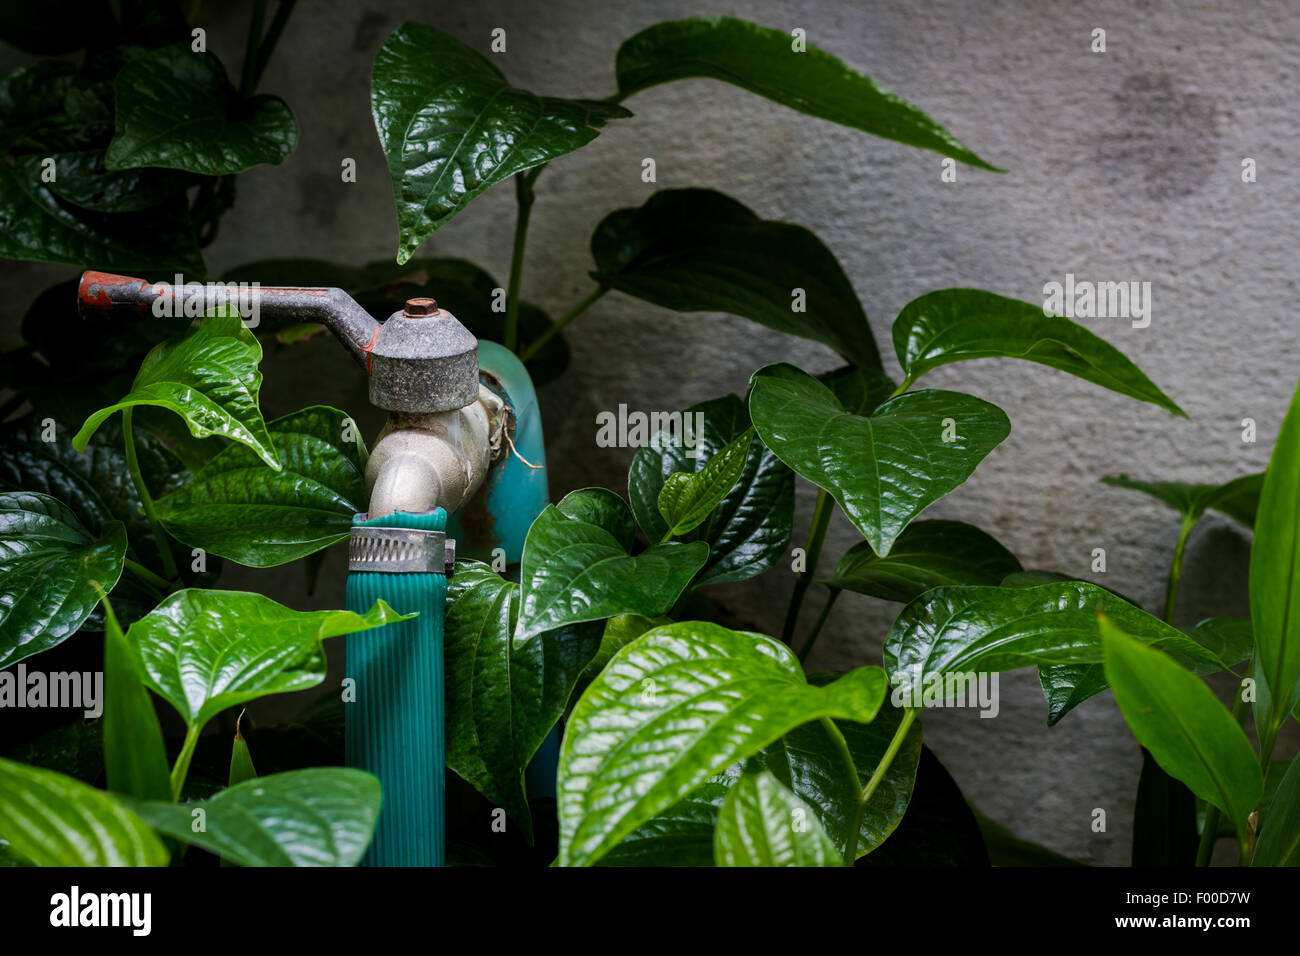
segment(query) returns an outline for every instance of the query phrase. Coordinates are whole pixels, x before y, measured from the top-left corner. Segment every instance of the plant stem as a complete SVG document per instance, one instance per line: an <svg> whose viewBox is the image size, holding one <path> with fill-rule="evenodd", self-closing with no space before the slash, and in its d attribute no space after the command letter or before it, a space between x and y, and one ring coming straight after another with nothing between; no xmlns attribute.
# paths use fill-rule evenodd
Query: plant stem
<svg viewBox="0 0 1300 956"><path fill-rule="evenodd" d="M547 329L519 353L520 360L526 362L532 358L557 334L604 295L609 290L602 286L595 289L551 324Z"/></svg>
<svg viewBox="0 0 1300 956"><path fill-rule="evenodd" d="M516 195L518 208L507 291L505 332L503 345L510 351L517 352L518 338L518 325L519 297L528 225L535 196L531 187L536 175L530 178L524 173L515 175Z"/></svg>
<svg viewBox="0 0 1300 956"><path fill-rule="evenodd" d="M135 443L133 427L133 408L128 407L123 412L122 426L126 458L129 473L140 497L143 509L152 530L166 578L170 580L177 580L178 572L168 542L168 538L157 515L154 503L148 491L139 465Z"/></svg>
<svg viewBox="0 0 1300 956"><path fill-rule="evenodd" d="M1166 623L1172 624L1174 615L1181 577L1181 568L1188 539L1197 522L1197 517L1190 515L1184 515L1180 529L1174 554L1167 577L1164 612L1163 616Z"/></svg>
<svg viewBox="0 0 1300 956"><path fill-rule="evenodd" d="M179 800L188 771L200 734L201 726L195 725L189 725L182 747L171 772L171 787L174 802Z"/></svg>
<svg viewBox="0 0 1300 956"><path fill-rule="evenodd" d="M256 70L267 5L267 0L255 0L247 34L244 58L241 69L240 94L244 96L250 95L255 84L254 77Z"/></svg>
<svg viewBox="0 0 1300 956"><path fill-rule="evenodd" d="M841 592L841 588L829 588L829 594L823 606L803 647L797 656L801 664L805 663L824 624Z"/></svg>
<svg viewBox="0 0 1300 956"><path fill-rule="evenodd" d="M858 837L866 807L898 752L915 718L917 712L915 708L906 708L890 743L867 784L861 791L854 814L845 857L847 865L851 866L855 863Z"/></svg>
<svg viewBox="0 0 1300 956"><path fill-rule="evenodd" d="M807 590L815 573L834 504L825 490L819 489L805 550L805 567L796 580L783 626L782 639L787 646L791 645L799 612Z"/></svg>
<svg viewBox="0 0 1300 956"><path fill-rule="evenodd" d="M914 378L908 375L899 386L892 392L887 401L905 393L914 382Z"/></svg>
<svg viewBox="0 0 1300 956"><path fill-rule="evenodd" d="M1216 806L1207 805L1204 827L1200 837L1195 865L1201 867L1209 866L1216 840L1221 813ZM1234 699L1231 713L1234 720L1240 725L1249 706L1242 696L1240 684L1234 692ZM1267 757L1263 766L1267 767Z"/></svg>
<svg viewBox="0 0 1300 956"><path fill-rule="evenodd" d="M124 563L125 569L133 573L143 582L166 593L171 590L171 583L130 558L125 558Z"/></svg>
<svg viewBox="0 0 1300 956"><path fill-rule="evenodd" d="M252 84L245 95L252 95L261 79L283 31L293 11L297 0L280 0L276 13L261 42L258 54L256 69L252 79Z"/></svg>

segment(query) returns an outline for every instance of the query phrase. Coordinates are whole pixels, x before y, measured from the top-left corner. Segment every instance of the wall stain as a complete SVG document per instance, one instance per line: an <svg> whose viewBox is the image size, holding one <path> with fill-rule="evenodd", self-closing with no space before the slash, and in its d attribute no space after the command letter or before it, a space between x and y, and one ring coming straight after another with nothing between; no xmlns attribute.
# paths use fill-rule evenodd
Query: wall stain
<svg viewBox="0 0 1300 956"><path fill-rule="evenodd" d="M1119 91L1114 94L1116 123L1097 139L1097 161L1106 183L1157 201L1181 199L1198 191L1208 180L1216 163L1221 138L1218 105L1212 97L1189 88L1189 84L1165 72L1136 72L1126 77Z"/></svg>

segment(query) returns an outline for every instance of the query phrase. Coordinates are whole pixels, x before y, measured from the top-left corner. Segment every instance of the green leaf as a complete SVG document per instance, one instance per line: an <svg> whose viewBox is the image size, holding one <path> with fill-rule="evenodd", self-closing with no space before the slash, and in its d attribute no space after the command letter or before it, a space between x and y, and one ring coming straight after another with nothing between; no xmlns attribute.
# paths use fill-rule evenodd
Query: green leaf
<svg viewBox="0 0 1300 956"><path fill-rule="evenodd" d="M169 201L192 184L192 178L178 171L149 168L139 169L111 170L106 167L104 153L97 149L55 154L55 179L48 184L51 191L65 202L96 212L123 213L145 210Z"/></svg>
<svg viewBox="0 0 1300 956"><path fill-rule="evenodd" d="M699 17L659 23L631 37L619 48L616 65L620 99L660 83L695 77L725 81L800 112L918 148L933 150L972 166L1001 172L974 154L935 121L897 95L855 72L840 60L808 43L805 50L795 51L790 33L729 17Z"/></svg>
<svg viewBox="0 0 1300 956"><path fill-rule="evenodd" d="M132 797L155 800L169 800L171 795L170 772L160 723L146 687L139 657L122 632L111 607L105 598L106 618L104 660L103 749L108 789Z"/></svg>
<svg viewBox="0 0 1300 956"><path fill-rule="evenodd" d="M516 639L520 585L507 581L481 562L460 562L450 580L445 624L447 765L506 813L532 841L532 822L524 786L524 774L530 760L563 713L577 681L599 646L601 631L599 623L569 625L523 640Z"/></svg>
<svg viewBox="0 0 1300 956"><path fill-rule="evenodd" d="M268 775L236 784L206 800L179 805L161 802L134 802L134 809L156 829L178 840L205 849L234 864L246 866L356 866L373 836L381 801L381 787L377 778L360 770L338 767L322 767ZM202 810L205 829L195 829L195 813Z"/></svg>
<svg viewBox="0 0 1300 956"><path fill-rule="evenodd" d="M1252 866L1300 866L1300 759L1292 758L1267 811L1263 816L1252 861Z"/></svg>
<svg viewBox="0 0 1300 956"><path fill-rule="evenodd" d="M1149 482L1134 480L1123 474L1104 477L1101 482L1111 486L1142 492L1173 508L1190 521L1196 521L1209 509L1217 510L1247 527L1253 528L1265 474L1260 473L1240 477L1222 484L1195 484L1165 481Z"/></svg>
<svg viewBox="0 0 1300 956"><path fill-rule="evenodd" d="M807 684L790 649L767 636L733 631L710 623L688 622L656 628L619 650L574 707L562 745L557 786L560 827L559 865L591 865L621 840L731 764L753 754L796 727L824 716L869 723L885 698L885 675L877 668L860 667L823 688Z"/></svg>
<svg viewBox="0 0 1300 956"><path fill-rule="evenodd" d="M99 538L92 537L68 506L45 494L17 491L0 493L0 667L5 667L60 643L79 629L101 600L96 583L106 592L112 589L121 575L128 542L121 522L107 522Z"/></svg>
<svg viewBox="0 0 1300 956"><path fill-rule="evenodd" d="M827 585L892 601L907 603L933 587L956 585L998 585L1008 575L1022 570L1019 561L990 535L970 525L957 521L931 520L915 522L903 532L887 557L879 558L866 541L850 549L840 561Z"/></svg>
<svg viewBox="0 0 1300 956"><path fill-rule="evenodd" d="M990 865L989 855L979 823L968 801L946 769L929 748L922 746L917 769L914 795L898 828L882 845L857 865L875 867L986 867Z"/></svg>
<svg viewBox="0 0 1300 956"><path fill-rule="evenodd" d="M936 367L956 361L995 357L1021 358L1064 371L1095 384L1166 409L1178 415L1185 414L1130 361L1121 352L1081 326L1061 316L1045 315L1042 307L975 289L944 289L924 295L906 305L893 324L893 340L898 359L909 381Z"/></svg>
<svg viewBox="0 0 1300 956"><path fill-rule="evenodd" d="M604 528L625 550L631 550L635 541L636 527L630 507L618 494L605 488L591 487L570 492L555 507L566 516Z"/></svg>
<svg viewBox="0 0 1300 956"><path fill-rule="evenodd" d="M798 225L761 219L744 205L718 192L700 189L661 190L640 207L616 210L604 219L593 234L590 247L597 268L592 277L603 285L677 312L723 312L745 317L774 330L825 343L856 365L879 369L882 362L866 315L849 280L831 251L810 231ZM794 290L803 290L801 301L794 298Z"/></svg>
<svg viewBox="0 0 1300 956"><path fill-rule="evenodd" d="M798 474L830 493L879 556L886 556L905 527L927 507L962 484L986 456L1010 433L1008 417L996 406L962 393L928 390L904 394L883 404L868 417L848 413L830 388L795 367L784 363L763 367L751 378L750 413L761 440Z"/></svg>
<svg viewBox="0 0 1300 956"><path fill-rule="evenodd" d="M91 436L105 420L118 411L139 406L156 406L169 409L183 418L195 439L217 434L248 446L276 471L281 468L257 402L262 377L258 368L262 355L260 345L235 312L216 310L193 331L158 345L145 357L128 396L90 416L72 441L78 452L85 449Z"/></svg>
<svg viewBox="0 0 1300 956"><path fill-rule="evenodd" d="M1120 708L1132 732L1165 771L1188 786L1199 797L1222 810L1244 836L1247 818L1261 797L1263 782L1256 756L1240 726L1201 680L1164 654L1131 637L1105 615L1099 621L1106 676Z"/></svg>
<svg viewBox="0 0 1300 956"><path fill-rule="evenodd" d="M710 547L709 557L694 586L745 580L766 571L784 556L793 529L794 475L762 442L751 442L739 479L704 524L688 534L686 540L704 540ZM694 448L686 449L680 429L657 432L636 454L628 473L628 495L636 519L651 541L661 540L668 529L658 510L658 497L670 474L695 471L751 427L747 407L737 396L731 394L691 406L682 413L684 421L691 420Z"/></svg>
<svg viewBox="0 0 1300 956"><path fill-rule="evenodd" d="M753 437L753 430L747 430L710 458L699 472L678 472L670 475L659 492L657 504L660 513L668 527L665 537L676 537L693 530L706 520L737 483L744 469Z"/></svg>
<svg viewBox="0 0 1300 956"><path fill-rule="evenodd" d="M885 701L875 719L869 725L842 720L833 721L848 745L858 779L850 779L837 743L820 721L797 727L753 758L816 810L823 827L842 854L851 828L859 783L869 780L888 748L904 712ZM862 858L884 843L899 826L911 799L922 747L922 729L915 720L863 813L858 840L856 857ZM821 684L832 675L811 675L810 683Z"/></svg>
<svg viewBox="0 0 1300 956"><path fill-rule="evenodd" d="M884 663L893 685L920 693L932 681L950 675L982 671L1003 671L1029 665L1101 663L1102 657L1095 616L1102 611L1138 639L1178 654L1182 659L1212 667L1218 663L1211 654L1178 630L1097 585L1077 580L1023 588L991 587L947 587L932 589L907 606L894 623L884 642Z"/></svg>
<svg viewBox="0 0 1300 956"><path fill-rule="evenodd" d="M325 406L312 406L271 422L266 427L280 467L278 471L267 470L261 456L243 445L228 445L184 486L158 501L158 513L168 532L187 544L253 567L267 567L291 562L349 537L353 515L366 509L367 495L360 450L355 440L344 438L345 430L358 428L342 411Z"/></svg>
<svg viewBox="0 0 1300 956"><path fill-rule="evenodd" d="M363 615L342 611L297 612L261 595L249 592L187 589L174 593L128 630L128 639L139 651L150 688L174 706L190 727L199 727L226 708L270 694L301 690L317 685L325 677L326 665L322 641L329 637L358 632L415 616L398 614L381 600Z"/></svg>
<svg viewBox="0 0 1300 956"><path fill-rule="evenodd" d="M1228 670L1250 658L1253 652L1254 642L1253 629L1249 618L1216 617L1203 620L1185 633L1216 657L1219 665L1218 669ZM1211 671L1197 671L1193 668L1194 672L1207 674Z"/></svg>
<svg viewBox="0 0 1300 956"><path fill-rule="evenodd" d="M230 83L219 59L211 53L194 53L186 46L178 45L152 50L134 57L123 67L114 80L116 131L106 155L107 168L117 170L139 167L164 167L209 176L233 175L260 164L280 164L296 149L299 131L291 109L280 98L264 94L242 99Z"/></svg>
<svg viewBox="0 0 1300 956"><path fill-rule="evenodd" d="M720 775L708 780L685 798L637 828L600 860L600 866L635 866L714 867L713 840L718 815L735 781L733 777Z"/></svg>
<svg viewBox="0 0 1300 956"><path fill-rule="evenodd" d="M73 430L56 421L49 430L35 414L26 424L5 434L0 441L0 488L47 494L66 505L91 535L100 535L114 521L123 523L129 541L127 555L149 567L158 569L160 552L126 463L121 428L115 423L106 423L87 443L81 454L72 447ZM137 459L146 484L153 496L165 495L183 485L190 474L161 442L138 427L136 433Z"/></svg>
<svg viewBox="0 0 1300 956"><path fill-rule="evenodd" d="M1296 391L1273 451L1262 489L1251 552L1250 569L1251 618L1255 637L1253 674L1257 685L1253 711L1263 753L1270 755L1277 730L1300 701L1300 388Z"/></svg>
<svg viewBox="0 0 1300 956"><path fill-rule="evenodd" d="M720 812L715 829L715 860L718 866L737 867L774 867L843 866L844 857L827 835L812 808L769 773L745 774L732 788Z"/></svg>
<svg viewBox="0 0 1300 956"><path fill-rule="evenodd" d="M168 854L160 840L141 818L109 794L62 774L0 758L0 835L16 854L39 866L93 867L118 866L167 866Z"/></svg>
<svg viewBox="0 0 1300 956"><path fill-rule="evenodd" d="M405 263L428 237L491 185L584 146L594 138L609 119L631 115L624 109L610 103L542 97L511 86L496 65L459 41L429 26L408 22L389 35L376 56L371 77L371 105L375 124L392 178L399 223L398 263Z"/></svg>
<svg viewBox="0 0 1300 956"><path fill-rule="evenodd" d="M90 265L123 272L166 273L178 272L191 276L203 276L205 269L182 193L165 202L137 212L104 213L91 211L65 202L41 178L40 156L0 157L0 257L84 266Z"/></svg>
<svg viewBox="0 0 1300 956"><path fill-rule="evenodd" d="M232 787L249 780L255 779L258 775L251 757L251 753L247 741L240 732L237 720L235 735L233 739L228 780L228 786Z"/></svg>
<svg viewBox="0 0 1300 956"><path fill-rule="evenodd" d="M522 598L517 640L525 640L558 627L630 613L652 616L668 612L707 558L708 546L702 542L657 544L633 558L606 528L567 515L554 506L548 506L535 520L528 533L521 563Z"/></svg>

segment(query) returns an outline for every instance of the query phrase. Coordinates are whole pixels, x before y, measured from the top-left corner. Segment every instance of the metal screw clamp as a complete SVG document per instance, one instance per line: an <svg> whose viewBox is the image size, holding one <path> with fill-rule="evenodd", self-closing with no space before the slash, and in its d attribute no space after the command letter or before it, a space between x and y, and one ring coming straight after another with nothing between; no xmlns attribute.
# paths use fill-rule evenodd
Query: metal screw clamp
<svg viewBox="0 0 1300 956"><path fill-rule="evenodd" d="M350 572L408 573L417 572L445 574L453 568L455 560L455 541L446 537L445 532L417 529L362 526L351 528L348 550Z"/></svg>

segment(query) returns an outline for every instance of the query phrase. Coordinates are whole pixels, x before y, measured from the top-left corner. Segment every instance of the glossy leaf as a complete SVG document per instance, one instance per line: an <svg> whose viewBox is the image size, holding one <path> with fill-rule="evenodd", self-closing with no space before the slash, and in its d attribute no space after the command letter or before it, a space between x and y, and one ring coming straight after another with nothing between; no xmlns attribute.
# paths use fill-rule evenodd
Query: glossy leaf
<svg viewBox="0 0 1300 956"><path fill-rule="evenodd" d="M559 865L591 865L618 842L734 762L750 756L799 725L824 717L870 722L886 696L884 674L877 668L858 668L825 687L807 685L792 651L769 637L729 630L710 623L687 622L654 629L621 649L581 697L570 718L562 746L557 791L560 826Z"/></svg>
<svg viewBox="0 0 1300 956"><path fill-rule="evenodd" d="M557 510L568 517L601 527L608 532L625 550L631 550L635 541L636 527L633 515L627 503L616 493L608 489L597 487L590 487L569 492L556 506Z"/></svg>
<svg viewBox="0 0 1300 956"><path fill-rule="evenodd" d="M532 824L523 775L531 759L565 710L576 683L600 645L601 625L594 622L561 627L523 640L516 640L520 588L479 562L460 562L450 580L445 624L447 765L497 806L501 806L531 841Z"/></svg>
<svg viewBox="0 0 1300 956"><path fill-rule="evenodd" d="M434 231L451 219L474 198L495 183L584 146L594 138L609 119L631 115L625 109L606 102L543 97L512 87L495 64L458 40L429 26L408 22L389 35L376 56L371 77L371 108L392 179L399 223L398 263L405 263Z"/></svg>
<svg viewBox="0 0 1300 956"><path fill-rule="evenodd" d="M1265 474L1260 473L1240 477L1222 484L1194 484L1164 481L1150 482L1134 480L1123 474L1104 477L1101 482L1108 485L1141 492L1155 498L1177 511L1190 521L1196 521L1209 509L1217 510L1249 528L1253 528Z"/></svg>
<svg viewBox="0 0 1300 956"><path fill-rule="evenodd" d="M899 826L881 846L859 862L859 866L882 867L954 867L977 868L990 866L989 852L978 820L969 802L947 770L928 747L922 746L917 769L914 795Z"/></svg>
<svg viewBox="0 0 1300 956"><path fill-rule="evenodd" d="M91 211L117 213L134 212L154 207L172 199L191 185L193 180L181 172L154 168L111 170L106 167L104 153L99 150L83 150L55 155L55 178L48 187L61 200Z"/></svg>
<svg viewBox="0 0 1300 956"><path fill-rule="evenodd" d="M195 439L217 434L248 446L273 469L281 468L257 402L262 377L258 368L262 355L260 345L236 313L218 310L187 335L168 340L153 349L142 363L129 394L118 402L100 410L89 417L73 440L74 447L81 452L100 425L117 411L139 406L159 406L182 416Z"/></svg>
<svg viewBox="0 0 1300 956"><path fill-rule="evenodd" d="M761 442L751 442L739 479L704 523L686 536L685 540L704 540L710 547L709 557L694 586L744 580L766 571L785 555L793 529L794 477L789 468ZM651 541L661 540L668 529L658 509L658 497L669 476L677 472L694 472L750 427L748 409L736 395L698 403L681 413L693 423L702 420L703 428L692 427L694 449L688 449L679 431L659 431L636 454L628 473L628 496L636 519Z"/></svg>
<svg viewBox="0 0 1300 956"><path fill-rule="evenodd" d="M1270 753L1277 730L1300 701L1300 388L1296 391L1273 450L1260 498L1250 561L1250 601L1255 640L1253 674L1256 684L1254 715L1263 752Z"/></svg>
<svg viewBox="0 0 1300 956"><path fill-rule="evenodd" d="M989 453L1010 433L1007 416L996 406L962 393L927 390L904 394L883 404L868 417L849 414L829 387L788 364L767 365L753 375L749 406L754 425L764 443L798 474L830 493L879 556L887 555L906 526L927 507L962 484Z"/></svg>
<svg viewBox="0 0 1300 956"><path fill-rule="evenodd" d="M714 867L714 832L719 813L734 782L734 777L719 775L708 780L685 798L638 827L600 860L599 866Z"/></svg>
<svg viewBox="0 0 1300 956"><path fill-rule="evenodd" d="M1300 759L1293 758L1290 762L1267 811L1262 811L1262 821L1252 861L1252 866L1300 866Z"/></svg>
<svg viewBox="0 0 1300 956"><path fill-rule="evenodd" d="M718 817L715 832L715 860L718 866L775 867L843 866L843 856L827 835L812 808L769 773L745 774L731 789Z"/></svg>
<svg viewBox="0 0 1300 956"><path fill-rule="evenodd" d="M593 275L602 285L678 312L723 312L745 317L774 330L824 343L858 366L881 368L880 355L864 311L851 284L832 252L810 231L798 225L761 219L738 201L714 191L699 189L661 190L640 207L616 210L602 221L592 236L591 248L596 270ZM792 298L796 289L804 291L798 303Z"/></svg>
<svg viewBox="0 0 1300 956"><path fill-rule="evenodd" d="M228 780L228 786L232 787L249 780L255 779L258 775L253 761L248 743L240 731L237 721L235 734L232 743L231 756Z"/></svg>
<svg viewBox="0 0 1300 956"><path fill-rule="evenodd" d="M296 149L299 131L292 112L282 99L264 94L242 99L230 83L220 60L211 53L197 53L177 44L134 56L117 75L114 83L116 131L106 153L107 168L164 167L209 176L229 176L261 164L280 164Z"/></svg>
<svg viewBox="0 0 1300 956"><path fill-rule="evenodd" d="M268 469L260 455L243 445L228 445L184 486L158 501L158 513L168 532L184 543L253 567L268 567L298 559L349 537L353 515L366 510L367 493L360 450L355 440L344 436L349 428L355 433L357 426L342 411L324 406L312 406L267 424L267 431L281 470Z"/></svg>
<svg viewBox="0 0 1300 956"><path fill-rule="evenodd" d="M122 573L127 541L125 530L119 521L107 522L98 538L92 537L73 512L61 502L44 494L19 491L0 493L0 668L55 646L77 631L100 601L96 583L106 592L112 589Z"/></svg>
<svg viewBox="0 0 1300 956"><path fill-rule="evenodd" d="M106 604L104 659L103 744L107 789L132 797L154 800L169 800L171 795L170 772L160 723L146 687L139 657L122 632L110 606Z"/></svg>
<svg viewBox="0 0 1300 956"><path fill-rule="evenodd" d="M1131 361L1107 342L1068 318L1044 314L1043 307L974 289L944 289L924 295L905 306L893 325L893 344L904 373L911 381L935 367L961 360L1002 357L1021 358L1064 371L1098 385L1182 415L1181 409L1148 379Z"/></svg>
<svg viewBox="0 0 1300 956"><path fill-rule="evenodd" d="M360 770L338 767L321 767L269 775L231 786L206 800L178 805L164 802L134 802L135 810L155 828L175 839L204 849L241 866L356 866L372 838L381 803L381 787L377 778ZM197 810L203 810L205 829L197 830L193 825Z"/></svg>
<svg viewBox="0 0 1300 956"><path fill-rule="evenodd" d="M702 542L657 544L633 558L606 528L566 515L554 506L548 506L530 527L521 562L522 593L518 640L524 640L556 628L631 612L651 616L668 612L707 558L708 546Z"/></svg>
<svg viewBox="0 0 1300 956"><path fill-rule="evenodd" d="M1188 636L1214 655L1220 665L1218 669L1229 670L1250 658L1253 652L1254 642L1253 628L1248 618L1216 617L1203 620L1187 632ZM1207 673L1210 671L1198 671L1192 668L1196 673Z"/></svg>
<svg viewBox="0 0 1300 956"><path fill-rule="evenodd" d="M1025 588L983 587L943 587L929 591L907 606L892 627L884 642L884 663L893 685L921 692L928 682L945 675L984 671L1000 671L1031 665L1100 663L1102 657L1095 616L1102 611L1139 640L1179 654L1182 659L1212 667L1218 663L1212 655L1177 629L1096 585L1076 580Z"/></svg>
<svg viewBox="0 0 1300 956"><path fill-rule="evenodd" d="M174 706L190 727L198 727L224 709L267 695L305 689L319 684L325 675L326 663L321 641L329 637L354 633L412 617L399 615L381 600L363 615L342 611L298 612L253 592L189 589L175 592L128 630L128 640L139 652L150 688Z"/></svg>
<svg viewBox="0 0 1300 956"><path fill-rule="evenodd" d="M670 475L659 492L657 503L658 509L668 528L666 536L676 537L693 530L706 520L732 489L738 481L748 459L748 451L753 439L753 431L747 430L710 458L698 472L678 472Z"/></svg>
<svg viewBox="0 0 1300 956"><path fill-rule="evenodd" d="M730 83L797 111L915 147L935 151L979 168L1000 171L979 158L929 116L814 45L795 51L790 33L729 17L699 17L660 23L638 33L620 45L616 65L620 99L664 82L696 77L710 78Z"/></svg>
<svg viewBox="0 0 1300 956"><path fill-rule="evenodd" d="M1100 626L1106 676L1130 729L1165 771L1188 786L1199 797L1222 810L1244 835L1247 818L1261 797L1263 782L1255 753L1240 726L1200 679L1161 652L1130 637L1109 617L1101 617Z"/></svg>
<svg viewBox="0 0 1300 956"><path fill-rule="evenodd" d="M970 525L957 521L931 520L915 522L902 533L886 558L879 558L866 541L852 547L839 562L831 579L825 582L829 586L907 604L925 591L935 587L955 585L999 585L1007 575L1021 571L1019 561L990 535Z"/></svg>
<svg viewBox="0 0 1300 956"><path fill-rule="evenodd" d="M78 867L167 866L168 852L146 823L111 795L61 773L0 759L0 833L13 852L39 866Z"/></svg>

